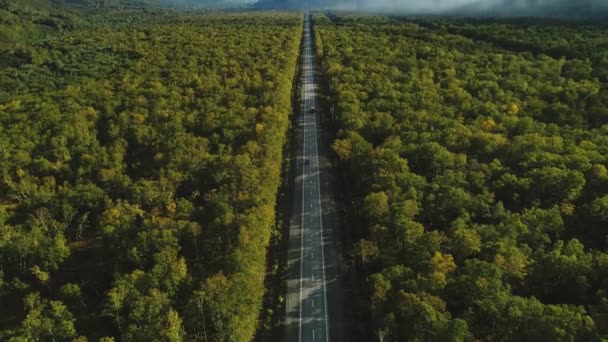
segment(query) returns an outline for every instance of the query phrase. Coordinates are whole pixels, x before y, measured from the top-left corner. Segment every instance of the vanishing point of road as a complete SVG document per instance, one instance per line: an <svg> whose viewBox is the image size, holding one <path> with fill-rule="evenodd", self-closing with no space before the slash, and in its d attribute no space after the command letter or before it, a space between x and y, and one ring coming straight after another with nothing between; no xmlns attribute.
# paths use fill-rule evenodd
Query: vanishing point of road
<svg viewBox="0 0 608 342"><path fill-rule="evenodd" d="M320 122L323 114L321 110L317 110L317 99L316 66L313 52L311 18L307 10L305 14L304 40L301 62L301 107L298 114L295 138L297 147L295 160L296 176L293 188L294 198L292 204L288 253L288 268L285 327L285 337L287 342L342 341L341 304L338 276L338 254L334 227L336 223L335 204L331 191L330 163L327 157L327 145Z"/></svg>

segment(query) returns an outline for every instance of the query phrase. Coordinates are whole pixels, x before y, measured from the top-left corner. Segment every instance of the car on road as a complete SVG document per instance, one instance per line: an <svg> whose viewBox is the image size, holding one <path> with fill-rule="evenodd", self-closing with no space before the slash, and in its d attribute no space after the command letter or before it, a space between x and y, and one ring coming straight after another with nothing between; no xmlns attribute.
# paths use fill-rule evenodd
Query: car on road
<svg viewBox="0 0 608 342"><path fill-rule="evenodd" d="M305 165L309 165L310 164L310 160L307 159L304 161Z"/></svg>
<svg viewBox="0 0 608 342"><path fill-rule="evenodd" d="M311 113L315 113L316 111L316 107L311 107L310 112Z"/></svg>

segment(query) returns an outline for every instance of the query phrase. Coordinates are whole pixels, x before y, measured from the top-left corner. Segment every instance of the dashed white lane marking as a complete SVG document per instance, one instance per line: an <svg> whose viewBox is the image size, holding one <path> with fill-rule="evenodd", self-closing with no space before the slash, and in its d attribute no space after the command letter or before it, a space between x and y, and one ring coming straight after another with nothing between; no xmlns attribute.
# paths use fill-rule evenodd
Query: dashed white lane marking
<svg viewBox="0 0 608 342"><path fill-rule="evenodd" d="M303 275L304 243L304 229L305 231L304 222L304 209L305 193L304 188L305 180L303 180L302 197L301 223L300 236L301 243L300 250L300 272L299 307L299 326L298 341L302 342L302 313L303 291ZM303 144L304 154L305 156L306 138L306 122L304 117L302 122L304 123L303 130ZM308 92L305 86L302 90L304 101L304 109L306 108L306 104ZM306 167L305 162L302 166L302 176L306 179ZM307 15L306 20L306 26L308 29L308 21L309 19Z"/></svg>
<svg viewBox="0 0 608 342"><path fill-rule="evenodd" d="M311 147L314 146L308 154L315 159L310 161L311 167L308 168L303 164L303 181L302 200L305 202L305 179L310 177L309 181L310 187L310 207L313 208L313 187L317 194L317 203L319 206L317 213L311 213L312 217L319 216L320 232L307 232L307 239L312 244L313 239L323 235L323 209L321 206L319 164L317 129L317 115L312 116L312 123L307 122L307 117L303 118L303 124L304 156L307 155L307 136L306 128L310 125L314 126L310 139L314 136L313 142ZM316 88L312 54L310 21L308 13L306 11L305 30L306 34L304 64L304 86L302 90L304 97L304 112L307 113L309 108L314 107L316 103ZM325 278L324 241L321 237L321 263L322 275L321 280L323 291L323 307L325 328L320 332L325 334L325 341L329 341L329 328L327 304L327 298ZM303 202L302 209L301 243L300 270L300 308L299 341L302 341L302 333L303 275L303 263L304 235L306 231L304 226L306 213L304 212L305 204ZM314 326L312 329L312 340L316 340L316 332ZM311 274L312 281L314 282L314 270ZM316 177L316 184L315 186L312 177ZM311 250L311 259L314 259L314 255ZM312 304L314 309L315 303L314 297Z"/></svg>

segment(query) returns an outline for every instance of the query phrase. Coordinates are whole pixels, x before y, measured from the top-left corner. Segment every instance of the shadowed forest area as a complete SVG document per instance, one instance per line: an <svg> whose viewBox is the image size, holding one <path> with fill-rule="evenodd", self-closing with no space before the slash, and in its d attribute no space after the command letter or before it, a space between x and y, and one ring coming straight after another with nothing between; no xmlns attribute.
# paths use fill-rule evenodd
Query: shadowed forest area
<svg viewBox="0 0 608 342"><path fill-rule="evenodd" d="M608 221L608 91L607 85L608 57L605 47L608 27L536 19L500 20L407 19L378 16L315 15L317 54L322 63L330 112L337 117L338 134L333 144L340 170L350 185L351 210L355 223L350 229L355 272L360 275L359 321L372 323L359 328L364 340L395 341L597 341L608 336L608 242L606 228Z"/></svg>

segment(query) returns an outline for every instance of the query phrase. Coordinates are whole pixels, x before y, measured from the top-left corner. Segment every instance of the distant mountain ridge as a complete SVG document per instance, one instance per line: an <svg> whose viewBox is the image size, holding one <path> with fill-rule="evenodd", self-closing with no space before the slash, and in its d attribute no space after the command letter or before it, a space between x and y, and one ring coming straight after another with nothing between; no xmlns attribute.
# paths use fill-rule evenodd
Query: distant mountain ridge
<svg viewBox="0 0 608 342"><path fill-rule="evenodd" d="M18 10L31 9L47 11L54 9L59 9L67 7L86 8L124 8L135 7L139 8L144 7L220 7L234 7L235 4L251 4L257 0L0 0L0 9L8 9L10 8Z"/></svg>

